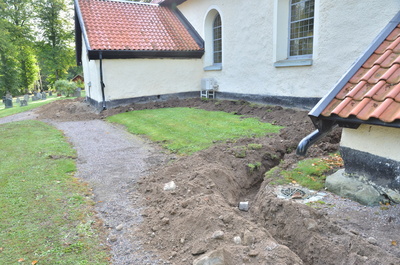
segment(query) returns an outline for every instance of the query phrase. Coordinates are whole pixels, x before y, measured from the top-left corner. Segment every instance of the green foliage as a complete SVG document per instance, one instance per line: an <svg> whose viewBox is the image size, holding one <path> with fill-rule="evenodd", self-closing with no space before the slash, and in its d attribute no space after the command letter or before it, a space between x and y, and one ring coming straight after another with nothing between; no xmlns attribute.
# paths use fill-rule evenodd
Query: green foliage
<svg viewBox="0 0 400 265"><path fill-rule="evenodd" d="M235 146L230 150L232 150L235 157L238 158L245 158L247 155L247 147L245 146Z"/></svg>
<svg viewBox="0 0 400 265"><path fill-rule="evenodd" d="M0 90L0 94L4 94L8 91L14 95L18 94L22 94L33 88L33 84L38 78L38 71L37 62L33 45L33 33L31 23L33 19L33 4L32 0L5 0L0 7L0 55L2 63L0 66ZM7 44L5 47L4 40Z"/></svg>
<svg viewBox="0 0 400 265"><path fill-rule="evenodd" d="M13 25L3 19L3 20L0 19L0 75L0 96L4 96L6 93L8 91L14 94L18 91L18 78L20 70L17 58L18 58L17 48L12 39L12 33Z"/></svg>
<svg viewBox="0 0 400 265"><path fill-rule="evenodd" d="M271 184L278 184L280 185L286 183L297 183L304 187L315 190L319 190L324 188L326 176L326 173L330 172L333 170L343 167L343 160L338 154L334 154L327 158L322 158L306 159L298 162L297 166L293 169L289 170L283 170L279 167L275 167L269 171L265 173L265 178L271 179Z"/></svg>
<svg viewBox="0 0 400 265"><path fill-rule="evenodd" d="M68 69L74 65L74 51L71 47L73 42L73 28L70 21L73 21L71 15L68 11L67 5L65 0L38 0L36 3L36 10L39 20L38 27L42 34L42 40L37 43L40 66L48 84L52 85L57 80L67 78Z"/></svg>
<svg viewBox="0 0 400 265"><path fill-rule="evenodd" d="M250 172L251 173L255 171L258 171L260 169L262 164L260 163L262 162L254 162L256 163L251 163L247 164L247 166Z"/></svg>
<svg viewBox="0 0 400 265"><path fill-rule="evenodd" d="M252 143L253 144L249 144L247 145L248 149L253 150L258 150L262 148L263 146L262 144L258 144Z"/></svg>
<svg viewBox="0 0 400 265"><path fill-rule="evenodd" d="M36 121L24 121L0 125L0 133L2 137L0 144L0 159L1 163L0 172L0 206L1 210L0 227L0 264L17 264L19 259L21 264L36 264L34 260L41 264L109 264L106 259L108 254L101 244L103 240L98 235L100 234L95 225L96 221L92 206L93 202L88 197L91 193L88 187L73 177L73 173L76 169L74 158L77 154L70 146L61 132L42 122Z"/></svg>
<svg viewBox="0 0 400 265"><path fill-rule="evenodd" d="M68 6L72 3L68 0L1 0L0 6L0 96L5 94L8 91L15 95L23 94L28 91L43 89L42 87L34 89L33 85L39 80L39 72L45 84L51 85L58 79L66 78L70 67L74 67L74 57L73 40L72 13Z"/></svg>
<svg viewBox="0 0 400 265"><path fill-rule="evenodd" d="M63 80L57 80L54 84L54 88L58 91L62 93L67 97L71 96L76 90L77 87L75 83L71 81Z"/></svg>
<svg viewBox="0 0 400 265"><path fill-rule="evenodd" d="M20 88L21 88L18 94L24 94L28 92L29 91L33 90L35 81L38 79L38 75L39 69L37 63L37 61L32 49L30 47L26 46L21 48L19 57L20 59L21 70L20 77L21 82L20 83Z"/></svg>
<svg viewBox="0 0 400 265"><path fill-rule="evenodd" d="M189 154L210 147L214 142L223 141L230 139L237 139L243 137L259 137L271 133L277 133L282 128L267 123L263 123L256 119L252 118L244 118L238 115L233 115L225 112L217 111L207 111L199 109L187 108L164 108L166 109L145 110L122 113L108 118L109 121L119 123L125 125L131 133L149 136L151 140L161 143L164 147L173 152L181 154Z"/></svg>

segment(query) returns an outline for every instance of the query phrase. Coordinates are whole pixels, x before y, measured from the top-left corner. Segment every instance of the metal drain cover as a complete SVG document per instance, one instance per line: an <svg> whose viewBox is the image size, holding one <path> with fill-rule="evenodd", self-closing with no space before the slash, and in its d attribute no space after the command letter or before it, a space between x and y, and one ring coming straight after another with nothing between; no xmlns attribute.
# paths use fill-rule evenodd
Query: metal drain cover
<svg viewBox="0 0 400 265"><path fill-rule="evenodd" d="M284 188L280 190L281 195L289 199L302 199L306 197L307 197L308 194L309 193L299 188L294 188L290 187L288 188Z"/></svg>

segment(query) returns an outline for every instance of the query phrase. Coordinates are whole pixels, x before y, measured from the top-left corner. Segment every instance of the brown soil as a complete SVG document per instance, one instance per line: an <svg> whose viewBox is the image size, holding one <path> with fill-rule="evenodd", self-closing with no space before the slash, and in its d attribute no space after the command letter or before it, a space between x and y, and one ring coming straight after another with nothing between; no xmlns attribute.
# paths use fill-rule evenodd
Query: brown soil
<svg viewBox="0 0 400 265"><path fill-rule="evenodd" d="M139 181L137 187L145 199L146 207L142 215L146 219L136 232L139 233L146 248L155 252L170 264L182 265L189 264L217 250L221 250L227 264L396 264L400 264L400 253L397 243L400 238L399 206L366 207L327 192L323 200L325 204L312 207L300 203L296 200L285 200L277 198L274 187L264 177L264 173L279 164L285 168L293 168L301 157L296 156L295 150L300 140L314 129L306 111L282 108L278 106L267 106L253 105L243 101L220 101L193 99L146 103L116 108L97 113L81 99L59 101L43 106L36 112L40 119L63 120L78 120L101 119L114 114L134 110L173 107L189 107L223 111L258 118L262 121L284 126L279 134L261 138L248 138L230 142L216 143L213 147L190 156L182 157L171 156L170 162L159 166L150 174ZM337 129L318 144L309 149L308 157L325 157L329 154L338 150L341 130ZM245 201L249 201L249 211L239 211L238 204ZM174 190L165 190L164 185L172 181L177 185ZM253 171L246 165L261 162L261 167ZM245 157L238 157L237 149L246 149ZM248 144L261 144L261 148L249 148Z"/></svg>

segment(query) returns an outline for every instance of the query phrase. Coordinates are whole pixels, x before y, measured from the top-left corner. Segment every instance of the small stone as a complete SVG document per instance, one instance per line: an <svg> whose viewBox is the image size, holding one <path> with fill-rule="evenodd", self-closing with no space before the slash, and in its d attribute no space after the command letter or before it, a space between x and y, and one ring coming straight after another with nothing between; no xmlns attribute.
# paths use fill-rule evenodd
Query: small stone
<svg viewBox="0 0 400 265"><path fill-rule="evenodd" d="M224 235L224 232L220 230L216 231L215 231L212 236L213 239L223 239Z"/></svg>
<svg viewBox="0 0 400 265"><path fill-rule="evenodd" d="M350 230L348 231L355 235L359 235L359 232L352 230Z"/></svg>
<svg viewBox="0 0 400 265"><path fill-rule="evenodd" d="M252 245L255 241L255 238L253 234L248 230L246 230L243 235L243 245L248 246Z"/></svg>
<svg viewBox="0 0 400 265"><path fill-rule="evenodd" d="M110 235L109 241L112 242L116 242L117 241L117 237L113 235L111 237Z"/></svg>
<svg viewBox="0 0 400 265"><path fill-rule="evenodd" d="M378 242L377 241L374 237L368 237L367 240L370 244L375 245L377 245Z"/></svg>
<svg viewBox="0 0 400 265"><path fill-rule="evenodd" d="M181 238L180 241L181 244L184 244L185 243L185 239L183 238Z"/></svg>
<svg viewBox="0 0 400 265"><path fill-rule="evenodd" d="M267 242L265 250L271 251L278 247L278 244L272 241L268 241L270 242Z"/></svg>
<svg viewBox="0 0 400 265"><path fill-rule="evenodd" d="M174 191L176 189L176 185L174 181L171 181L167 183L164 185L164 191Z"/></svg>
<svg viewBox="0 0 400 265"><path fill-rule="evenodd" d="M235 236L233 240L236 245L240 245L242 241L240 236Z"/></svg>
<svg viewBox="0 0 400 265"><path fill-rule="evenodd" d="M247 254L251 257L255 257L259 255L259 252L255 250L252 250Z"/></svg>
<svg viewBox="0 0 400 265"><path fill-rule="evenodd" d="M199 255L206 253L207 250L203 247L201 246L196 246L198 247L192 250L192 255L196 256Z"/></svg>
<svg viewBox="0 0 400 265"><path fill-rule="evenodd" d="M161 219L163 225L165 225L169 224L170 221L169 218L164 217L162 220Z"/></svg>
<svg viewBox="0 0 400 265"><path fill-rule="evenodd" d="M117 231L121 231L123 229L124 225L125 224L121 224L119 225L115 228Z"/></svg>

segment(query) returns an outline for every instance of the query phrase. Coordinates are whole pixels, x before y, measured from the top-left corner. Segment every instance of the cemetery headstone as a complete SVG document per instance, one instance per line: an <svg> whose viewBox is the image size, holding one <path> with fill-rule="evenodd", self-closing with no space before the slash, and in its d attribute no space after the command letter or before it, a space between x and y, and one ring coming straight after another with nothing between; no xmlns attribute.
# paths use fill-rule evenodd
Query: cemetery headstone
<svg viewBox="0 0 400 265"><path fill-rule="evenodd" d="M27 103L29 100L29 95L27 94L24 95L24 99Z"/></svg>
<svg viewBox="0 0 400 265"><path fill-rule="evenodd" d="M42 99L42 95L39 91L37 94L36 92L36 96L38 100L41 100Z"/></svg>
<svg viewBox="0 0 400 265"><path fill-rule="evenodd" d="M19 104L20 102L20 98L18 96L16 99L16 102L14 103Z"/></svg>
<svg viewBox="0 0 400 265"><path fill-rule="evenodd" d="M5 108L12 108L13 106L12 99L12 95L9 93L6 94L5 102L4 105L5 103Z"/></svg>
<svg viewBox="0 0 400 265"><path fill-rule="evenodd" d="M28 104L26 100L24 99L20 101L20 107L27 106L28 106Z"/></svg>
<svg viewBox="0 0 400 265"><path fill-rule="evenodd" d="M75 92L74 95L76 97L81 97L81 88L78 87Z"/></svg>
<svg viewBox="0 0 400 265"><path fill-rule="evenodd" d="M45 92L43 92L41 94L42 96L42 100L46 100L47 98L47 96Z"/></svg>

